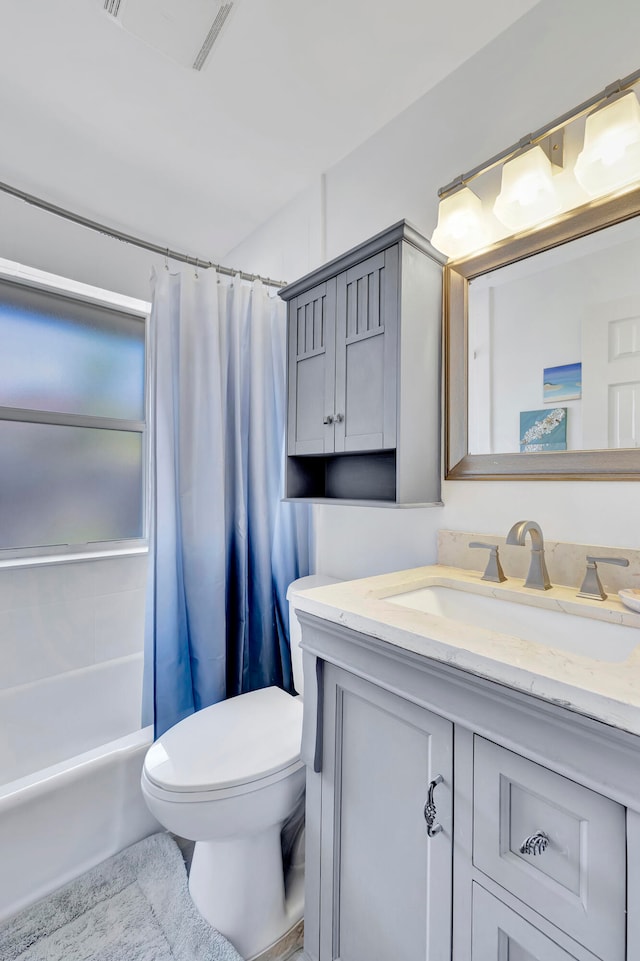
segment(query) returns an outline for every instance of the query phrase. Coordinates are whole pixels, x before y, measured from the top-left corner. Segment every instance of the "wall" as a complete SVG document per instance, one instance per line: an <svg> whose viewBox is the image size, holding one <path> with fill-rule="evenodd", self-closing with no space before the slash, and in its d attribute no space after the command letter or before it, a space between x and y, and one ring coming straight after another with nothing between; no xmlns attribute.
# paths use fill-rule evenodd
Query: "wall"
<svg viewBox="0 0 640 961"><path fill-rule="evenodd" d="M44 687L50 678L142 652L147 558L145 554L44 565L0 568L0 729L3 716L16 715L16 698L25 688ZM154 258L149 254L48 215L13 198L0 194L0 256L83 282L146 300L150 297L149 277ZM163 258L155 258L156 267L163 269Z"/></svg>
<svg viewBox="0 0 640 961"><path fill-rule="evenodd" d="M437 188L610 84L638 68L639 5L633 0L613 0L605 5L581 0L545 0L453 74L326 173L326 205L321 215L316 211L320 193L316 187L301 196L229 255L229 262L239 262L247 269L263 272L276 271L290 281L318 265L322 236L315 245L308 241L314 230L326 232L326 258L331 258L399 219L406 218L429 236L436 222ZM634 482L484 482L445 482L443 489L444 508L401 510L328 506L315 507L317 569L339 576L353 577L431 562L436 557L436 531L441 528L505 533L518 517L535 517L550 539L632 548L640 545L637 505L640 486ZM300 263L305 250L309 261Z"/></svg>

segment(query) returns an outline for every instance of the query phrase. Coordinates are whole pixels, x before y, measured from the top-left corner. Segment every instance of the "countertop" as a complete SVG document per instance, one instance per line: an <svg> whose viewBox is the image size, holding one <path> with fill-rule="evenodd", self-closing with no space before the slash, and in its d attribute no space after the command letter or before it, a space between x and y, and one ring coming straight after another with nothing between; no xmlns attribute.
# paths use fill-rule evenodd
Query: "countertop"
<svg viewBox="0 0 640 961"><path fill-rule="evenodd" d="M524 588L522 579L512 578L500 585L481 581L481 573L442 565L433 565L330 585L296 593L293 603L297 609L381 640L392 645L562 706L640 736L640 615L629 610L613 595L602 601L576 598L576 589L556 587L544 592ZM399 606L384 598L432 585L439 585L577 615L594 620L620 624L637 633L637 644L628 658L620 662L607 661L604 649L602 659L567 652L539 643ZM568 619L567 630L574 630L576 622Z"/></svg>

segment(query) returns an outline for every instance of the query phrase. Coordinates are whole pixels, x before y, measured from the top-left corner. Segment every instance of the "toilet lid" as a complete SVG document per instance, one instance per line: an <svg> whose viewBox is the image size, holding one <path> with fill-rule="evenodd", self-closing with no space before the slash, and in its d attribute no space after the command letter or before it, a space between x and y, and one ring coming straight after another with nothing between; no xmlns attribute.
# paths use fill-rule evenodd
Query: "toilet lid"
<svg viewBox="0 0 640 961"><path fill-rule="evenodd" d="M258 780L286 769L300 760L303 709L301 700L274 686L238 696L203 709L183 720L163 734L147 752L143 768L149 780L164 790L175 792L193 792L223 789Z"/></svg>

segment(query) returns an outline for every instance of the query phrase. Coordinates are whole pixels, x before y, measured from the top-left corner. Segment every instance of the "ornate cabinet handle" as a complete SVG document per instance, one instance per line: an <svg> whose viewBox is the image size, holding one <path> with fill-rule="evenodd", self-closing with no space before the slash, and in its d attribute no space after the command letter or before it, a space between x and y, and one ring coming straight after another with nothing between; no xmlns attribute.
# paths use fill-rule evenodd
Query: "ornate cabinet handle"
<svg viewBox="0 0 640 961"><path fill-rule="evenodd" d="M544 852L549 844L549 839L547 835L542 832L537 832L537 833L526 838L520 846L520 853L529 855L531 854L535 856Z"/></svg>
<svg viewBox="0 0 640 961"><path fill-rule="evenodd" d="M332 424L334 422L334 418L332 414L330 414L325 416L323 420L323 424L328 425Z"/></svg>
<svg viewBox="0 0 640 961"><path fill-rule="evenodd" d="M434 822L437 814L434 798L434 791L436 786L444 781L443 775L438 775L429 783L428 796L424 808L424 817L427 824L427 832L429 839L443 831L442 825Z"/></svg>

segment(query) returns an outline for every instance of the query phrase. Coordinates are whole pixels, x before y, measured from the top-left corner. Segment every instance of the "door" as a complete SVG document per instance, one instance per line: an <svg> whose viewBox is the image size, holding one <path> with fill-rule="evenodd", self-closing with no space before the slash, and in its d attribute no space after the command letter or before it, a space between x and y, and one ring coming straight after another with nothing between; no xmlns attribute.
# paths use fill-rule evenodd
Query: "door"
<svg viewBox="0 0 640 961"><path fill-rule="evenodd" d="M583 956L578 948L576 954L569 953L483 889L479 884L473 882L473 909L472 961L580 961Z"/></svg>
<svg viewBox="0 0 640 961"><path fill-rule="evenodd" d="M333 422L335 373L335 324L336 280L332 278L295 298L289 305L288 340L288 455L329 453L334 450L334 426Z"/></svg>
<svg viewBox="0 0 640 961"><path fill-rule="evenodd" d="M353 452L396 448L398 304L399 300L398 277L399 245L395 245L341 273L337 279L335 424L335 450L339 452Z"/></svg>
<svg viewBox="0 0 640 961"><path fill-rule="evenodd" d="M452 858L452 723L333 665L324 666L324 707L322 780L320 961L388 961L396 958L405 961L451 961ZM437 821L443 829L429 839L423 812L430 784L439 774L444 779L433 790Z"/></svg>
<svg viewBox="0 0 640 961"><path fill-rule="evenodd" d="M640 448L640 297L628 296L597 305L583 321L583 376L582 395L583 449Z"/></svg>

